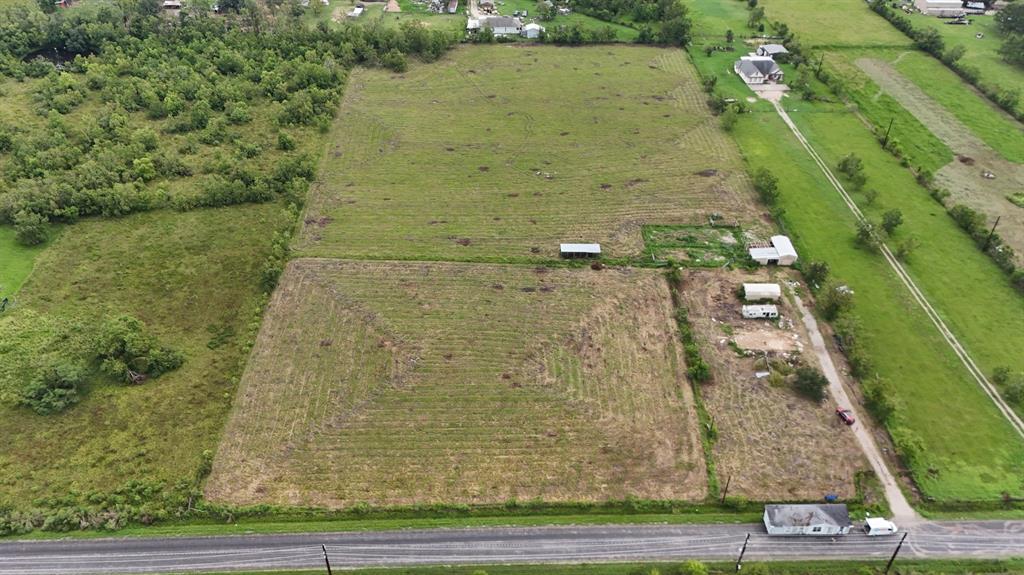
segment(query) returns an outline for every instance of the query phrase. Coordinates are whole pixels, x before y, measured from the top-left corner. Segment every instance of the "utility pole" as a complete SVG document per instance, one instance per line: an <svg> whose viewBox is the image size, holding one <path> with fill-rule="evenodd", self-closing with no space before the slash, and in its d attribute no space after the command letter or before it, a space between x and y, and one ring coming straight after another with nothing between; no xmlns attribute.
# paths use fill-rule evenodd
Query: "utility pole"
<svg viewBox="0 0 1024 575"><path fill-rule="evenodd" d="M992 238L994 235L996 228L1000 222L1001 216L997 216L997 218L992 227L988 236L987 237L983 247L982 248L982 252L987 252L989 246Z"/></svg>
<svg viewBox="0 0 1024 575"><path fill-rule="evenodd" d="M817 77L820 73L825 53L823 52L820 57L819 60L815 74Z"/></svg>
<svg viewBox="0 0 1024 575"><path fill-rule="evenodd" d="M905 531L900 541L895 550L888 563L886 568L885 573L888 574L904 542L908 535Z"/></svg>
<svg viewBox="0 0 1024 575"><path fill-rule="evenodd" d="M325 545L322 545L323 555L325 561L327 572L328 575L333 575L329 561L328 554Z"/></svg>
<svg viewBox="0 0 1024 575"><path fill-rule="evenodd" d="M749 542L750 537L750 533L747 533L744 543L740 550L740 551L735 567L736 572L740 571L742 567L742 561Z"/></svg>
<svg viewBox="0 0 1024 575"><path fill-rule="evenodd" d="M721 498L721 503L724 503L728 492L731 481L731 474L730 474L727 479Z"/></svg>
<svg viewBox="0 0 1024 575"><path fill-rule="evenodd" d="M891 118L883 140L883 148L888 145L887 144L889 139L891 129L894 122L894 118Z"/></svg>

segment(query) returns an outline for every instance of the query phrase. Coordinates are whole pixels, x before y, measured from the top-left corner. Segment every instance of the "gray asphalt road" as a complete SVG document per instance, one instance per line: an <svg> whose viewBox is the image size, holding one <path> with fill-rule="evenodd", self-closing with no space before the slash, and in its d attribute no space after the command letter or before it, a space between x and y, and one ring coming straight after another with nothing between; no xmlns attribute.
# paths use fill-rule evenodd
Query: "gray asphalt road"
<svg viewBox="0 0 1024 575"><path fill-rule="evenodd" d="M780 538L767 536L759 524L746 525L659 525L405 530L384 532L153 538L125 538L0 542L0 575L19 574L165 573L251 569L313 568L323 565L320 544L326 545L334 567L454 564L632 561L637 560L734 559L747 533L753 533L746 555L747 560L854 558L886 558L894 550L898 537L867 537L859 533L837 538ZM1024 556L1024 522L991 522L921 523L912 529L900 556L926 558L968 557L983 558Z"/></svg>

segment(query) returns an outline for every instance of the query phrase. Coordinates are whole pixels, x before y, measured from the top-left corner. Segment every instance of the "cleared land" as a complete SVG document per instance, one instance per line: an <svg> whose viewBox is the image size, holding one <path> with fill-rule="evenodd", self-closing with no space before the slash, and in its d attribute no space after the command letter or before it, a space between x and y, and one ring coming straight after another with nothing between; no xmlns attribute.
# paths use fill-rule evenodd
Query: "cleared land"
<svg viewBox="0 0 1024 575"><path fill-rule="evenodd" d="M204 450L214 448L235 391L247 326L257 309L259 268L269 253L270 237L283 220L279 205L267 204L179 213L160 211L113 220L83 220L70 227L38 257L32 275L19 291L16 309L0 316L0 462L0 503L25 507L46 496L75 503L77 497L94 491L108 493L134 482L155 489L193 478ZM124 312L143 320L161 341L185 353L185 365L155 381L132 387L91 381L81 392L81 402L61 415L41 416L10 404L21 376L41 355L54 350L54 326L64 327Z"/></svg>
<svg viewBox="0 0 1024 575"><path fill-rule="evenodd" d="M731 479L729 493L753 499L770 500L815 500L830 492L847 499L856 496L855 473L868 467L851 431L837 419L833 399L819 405L799 396L782 382L768 377L758 378L754 372L767 370L764 358L770 359L776 371L801 363L818 366L797 312L784 300L780 302L781 322L742 319L740 312L742 302L736 295L736 287L744 282L785 281L783 274L770 279L765 271L756 274L695 271L685 274L680 292L689 311L689 320L702 343L701 350L713 373L712 382L702 385L701 396L718 432L713 451L720 485Z"/></svg>
<svg viewBox="0 0 1024 575"><path fill-rule="evenodd" d="M641 47L544 48L540 47L480 46L456 51L443 61L396 75L378 70L358 70L353 74L305 216L305 226L295 246L300 255L350 258L530 261L556 258L559 241L598 241L611 257L636 256L642 251L642 224L702 224L712 212L748 226L759 220L737 150L707 110L697 76L683 51Z"/></svg>
<svg viewBox="0 0 1024 575"><path fill-rule="evenodd" d="M951 193L954 201L965 204L985 214L992 221L1001 216L999 233L1019 256L1018 260L1024 263L1024 210L1010 202L1009 196L1024 188L1024 165L1006 160L976 136L953 115L883 60L862 58L855 63L886 91L894 97L956 153L957 159L942 167L936 174L940 185ZM988 179L982 175L987 172L995 174L995 179Z"/></svg>
<svg viewBox="0 0 1024 575"><path fill-rule="evenodd" d="M601 271L470 264L366 262L302 259L291 262L271 304L243 379L236 405L205 490L211 500L235 503L263 502L322 505L501 502L509 499L594 500L623 498L698 499L706 494L706 479L694 412L666 282L661 273L627 268Z"/></svg>

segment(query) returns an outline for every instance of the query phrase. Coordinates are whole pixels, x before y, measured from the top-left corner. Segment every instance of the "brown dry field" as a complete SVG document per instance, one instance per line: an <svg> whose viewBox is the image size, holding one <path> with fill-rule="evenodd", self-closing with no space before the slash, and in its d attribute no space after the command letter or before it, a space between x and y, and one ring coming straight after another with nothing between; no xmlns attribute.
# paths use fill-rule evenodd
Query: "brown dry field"
<svg viewBox="0 0 1024 575"><path fill-rule="evenodd" d="M660 272L624 268L601 270L472 264L369 262L302 259L291 261L270 303L205 490L210 501L239 504L263 503L344 507L360 502L380 505L502 502L511 498L562 501L619 499L626 497L699 500L706 495L706 472L667 282Z"/></svg>
<svg viewBox="0 0 1024 575"><path fill-rule="evenodd" d="M871 58L861 58L854 63L870 76L872 80L899 102L925 126L951 149L957 158L936 172L936 179L940 186L950 191L953 201L965 204L986 215L991 222L1000 216L999 233L1018 255L1018 261L1024 264L1024 210L1008 201L1007 196L1024 188L1024 166L1007 160L986 144L953 115L885 61ZM981 175L986 170L996 175L995 179L987 179Z"/></svg>
<svg viewBox="0 0 1024 575"><path fill-rule="evenodd" d="M744 344L759 357L766 351L773 359L789 353L818 368L818 364L798 314L785 299L778 304L783 328L768 320L745 320L740 315L741 301L734 292L744 282L783 282L787 275L783 270L749 272L693 271L684 272L681 294L704 359L710 364L713 380L700 388L703 401L719 433L713 451L719 482L724 486L731 476L729 494L761 500L817 500L827 493L834 493L845 499L855 497L855 473L868 467L853 436L834 414L836 406L831 397L819 406L799 396L788 387L773 387L766 379L755 378L757 357L741 357L729 345L730 339Z"/></svg>

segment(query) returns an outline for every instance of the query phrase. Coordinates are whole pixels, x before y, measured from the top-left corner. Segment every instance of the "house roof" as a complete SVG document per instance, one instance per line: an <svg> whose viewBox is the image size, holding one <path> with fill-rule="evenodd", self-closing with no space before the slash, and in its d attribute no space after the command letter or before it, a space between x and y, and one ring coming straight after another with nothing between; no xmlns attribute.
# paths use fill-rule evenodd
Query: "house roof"
<svg viewBox="0 0 1024 575"><path fill-rule="evenodd" d="M765 44L760 46L761 51L771 55L789 53L787 49L783 45L779 44Z"/></svg>
<svg viewBox="0 0 1024 575"><path fill-rule="evenodd" d="M750 248L749 253L750 257L755 260L768 259L779 259L779 250L773 247L768 247L766 248Z"/></svg>
<svg viewBox="0 0 1024 575"><path fill-rule="evenodd" d="M560 252L565 253L578 253L601 254L601 249L600 244L594 243L564 243L560 245Z"/></svg>
<svg viewBox="0 0 1024 575"><path fill-rule="evenodd" d="M520 22L516 19L512 17L502 16L488 18L482 22L482 26L489 28L520 28Z"/></svg>
<svg viewBox="0 0 1024 575"><path fill-rule="evenodd" d="M847 527L851 525L848 510L846 504L774 504L765 506L765 516L767 522L776 527L802 527L816 525L830 525L838 527Z"/></svg>
<svg viewBox="0 0 1024 575"><path fill-rule="evenodd" d="M543 31L544 27L538 24L534 23L531 23L526 25L522 28L525 30L538 30Z"/></svg>
<svg viewBox="0 0 1024 575"><path fill-rule="evenodd" d="M796 257L797 253L789 238L786 236L781 235L771 236L771 244L778 252L780 256L791 256Z"/></svg>
<svg viewBox="0 0 1024 575"><path fill-rule="evenodd" d="M747 77L762 75L766 76L781 73L781 67L769 57L750 57L744 56L736 64L737 68Z"/></svg>

